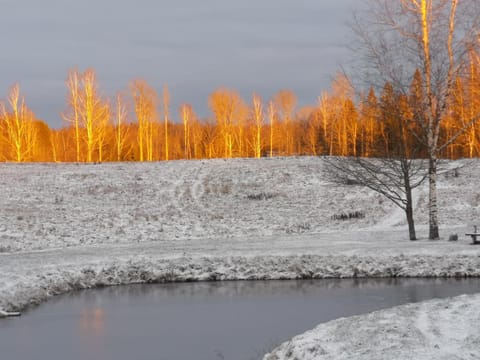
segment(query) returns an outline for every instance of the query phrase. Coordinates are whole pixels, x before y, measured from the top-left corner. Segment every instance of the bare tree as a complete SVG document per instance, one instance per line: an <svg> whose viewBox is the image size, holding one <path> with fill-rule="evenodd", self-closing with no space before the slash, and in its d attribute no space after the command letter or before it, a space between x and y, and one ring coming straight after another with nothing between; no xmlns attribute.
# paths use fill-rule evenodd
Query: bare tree
<svg viewBox="0 0 480 360"><path fill-rule="evenodd" d="M407 97L395 93L392 86L388 82L385 86L379 103L372 104L362 107L369 110L374 104L377 108L377 121L385 121L390 133L386 135L389 137L387 155L382 158L340 157L327 158L327 170L326 175L335 182L346 184L352 183L365 186L381 194L391 201L405 212L409 233L410 240L417 240L414 223L413 190L422 184L427 176L424 161L414 159L417 151L421 149L414 146L409 135L410 128L408 101Z"/></svg>
<svg viewBox="0 0 480 360"><path fill-rule="evenodd" d="M163 88L162 96L163 104L163 108L164 128L164 132L165 160L168 161L169 159L169 108L170 96L168 88L169 87L165 84Z"/></svg>
<svg viewBox="0 0 480 360"><path fill-rule="evenodd" d="M94 69L88 69L83 73L79 73L77 69L73 69L69 73L66 83L68 93L67 98L68 110L62 114L63 118L74 126L75 133L76 153L76 161L86 160L88 162L94 161L94 151L98 151L97 161L102 161L102 153L108 124L110 116L110 110L108 102L99 94L98 89L96 75ZM81 159L81 145L83 139L86 147L86 159Z"/></svg>
<svg viewBox="0 0 480 360"><path fill-rule="evenodd" d="M449 139L440 144L440 132L442 123L447 117L455 85L455 79L461 76L465 69L469 52L478 49L480 2L476 0L369 0L364 14L357 14L353 26L357 36L358 50L363 61L362 73L368 87L373 86L377 88L389 82L398 93L408 94L414 74L418 71L420 78L421 101L417 102L412 120L422 129L421 137L426 147L429 163L429 239L439 239L437 200L437 165L440 152L466 128L461 129ZM475 114L468 121L469 125L478 119L479 114Z"/></svg>
<svg viewBox="0 0 480 360"><path fill-rule="evenodd" d="M180 114L183 124L183 134L184 140L183 138L184 158L187 159L191 159L192 157L190 141L191 137L191 131L193 114L193 110L191 104L182 104L179 110Z"/></svg>
<svg viewBox="0 0 480 360"><path fill-rule="evenodd" d="M262 136L262 131L264 120L263 103L261 98L258 94L253 94L252 99L252 112L254 123L254 127L255 129L253 138L254 158L260 158L263 144L261 134Z"/></svg>
<svg viewBox="0 0 480 360"><path fill-rule="evenodd" d="M134 80L130 85L130 89L133 100L135 114L138 122L137 139L139 150L139 161L153 161L153 144L154 130L158 117L157 110L158 96L155 90L144 80Z"/></svg>
<svg viewBox="0 0 480 360"><path fill-rule="evenodd" d="M283 150L285 154L292 155L293 153L293 141L292 126L293 116L295 109L297 105L297 97L292 91L288 90L279 90L274 96L273 100L275 104L277 111L281 117L283 123L284 133L284 141L285 141Z"/></svg>
<svg viewBox="0 0 480 360"><path fill-rule="evenodd" d="M26 106L24 98L21 95L19 85L15 84L10 89L7 101L8 107L2 101L0 104L0 113L3 118L4 125L6 130L6 146L10 154L10 158L17 162L32 161L34 151L37 141L38 131L34 124L34 116L31 110Z"/></svg>
<svg viewBox="0 0 480 360"><path fill-rule="evenodd" d="M268 109L269 129L269 156L273 158L273 146L274 130L274 126L276 114L276 109L273 101L268 102Z"/></svg>
<svg viewBox="0 0 480 360"><path fill-rule="evenodd" d="M79 162L81 161L80 132L80 81L81 75L76 67L75 69L70 70L66 81L67 90L68 90L67 96L67 100L68 110L62 113L62 118L66 121L72 124L75 130L76 157L76 161Z"/></svg>
<svg viewBox="0 0 480 360"><path fill-rule="evenodd" d="M414 189L421 185L425 179L424 163L420 160L414 160L403 158L398 159L347 157L331 157L326 160L328 164L328 177L339 184L356 184L365 186L384 196L404 211L407 221L410 240L417 240L413 214L414 214L413 199L412 193Z"/></svg>
<svg viewBox="0 0 480 360"><path fill-rule="evenodd" d="M117 93L115 99L114 123L115 129L116 161L122 161L123 159L125 146L129 129L126 125L128 118L128 111L127 106L123 97L121 93Z"/></svg>
<svg viewBox="0 0 480 360"><path fill-rule="evenodd" d="M102 161L102 151L101 147L104 139L106 130L110 117L110 111L109 104L98 94L97 83L95 72L93 69L87 69L81 77L80 111L80 119L86 133L87 158L87 162L92 162L95 149L97 146L98 154L98 161Z"/></svg>
<svg viewBox="0 0 480 360"><path fill-rule="evenodd" d="M238 113L241 102L240 97L237 92L225 89L219 89L212 93L209 98L209 106L214 114L219 130L223 138L224 144L224 158L233 158L234 136L234 131Z"/></svg>

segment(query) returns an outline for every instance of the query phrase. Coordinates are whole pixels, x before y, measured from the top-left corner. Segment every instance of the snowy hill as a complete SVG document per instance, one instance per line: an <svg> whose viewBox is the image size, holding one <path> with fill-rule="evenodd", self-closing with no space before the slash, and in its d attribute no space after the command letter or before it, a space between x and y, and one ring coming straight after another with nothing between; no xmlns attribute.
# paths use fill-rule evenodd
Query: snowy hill
<svg viewBox="0 0 480 360"><path fill-rule="evenodd" d="M201 238L220 239L236 237L255 237L326 233L343 231L404 229L405 221L402 211L380 195L360 186L350 185L338 186L327 182L323 173L324 163L319 157L298 158L248 159L146 163L131 163L90 165L60 164L36 164L26 165L4 164L0 165L0 185L5 191L0 200L0 248L3 252L71 246L154 241L192 240ZM469 227L479 220L480 193L476 185L480 172L480 162L463 160L448 165L461 167L456 178L450 172L440 175L439 188L440 223L442 227ZM425 236L420 229L427 224L427 192L425 188L415 192L416 218L420 237ZM340 214L359 214L357 219L341 220ZM449 233L444 231L443 236L448 238Z"/></svg>

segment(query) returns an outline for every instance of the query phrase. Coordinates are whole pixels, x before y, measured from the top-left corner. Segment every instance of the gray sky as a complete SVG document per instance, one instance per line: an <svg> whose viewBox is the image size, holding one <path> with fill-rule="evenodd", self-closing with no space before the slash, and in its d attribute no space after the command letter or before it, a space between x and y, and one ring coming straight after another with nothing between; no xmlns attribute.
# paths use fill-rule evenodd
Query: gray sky
<svg viewBox="0 0 480 360"><path fill-rule="evenodd" d="M300 105L313 104L322 90L326 89L339 66L348 61L348 51L345 47L349 40L350 32L346 23L351 17L352 7L358 0L189 0L0 0L0 33L2 37L0 56L0 98L5 99L9 86L18 81L27 103L39 117L55 127L62 125L59 113L64 110L66 93L64 81L70 68L77 66L81 71L91 66L96 70L101 91L106 95L113 95L116 91L126 89L130 80L143 78L160 92L164 84L168 84L172 100L171 111L176 116L179 103L190 102L201 117L209 115L207 104L208 95L219 87L236 89L247 101L254 90L267 99L280 89L291 89L298 95Z"/></svg>

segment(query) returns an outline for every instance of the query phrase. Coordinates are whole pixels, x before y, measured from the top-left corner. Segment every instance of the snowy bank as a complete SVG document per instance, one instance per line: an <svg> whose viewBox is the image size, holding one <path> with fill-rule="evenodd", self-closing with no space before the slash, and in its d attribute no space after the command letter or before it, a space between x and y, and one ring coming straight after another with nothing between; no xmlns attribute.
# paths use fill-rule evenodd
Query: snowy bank
<svg viewBox="0 0 480 360"><path fill-rule="evenodd" d="M1 269L4 277L0 282L0 307L9 310L20 310L30 304L37 304L52 296L73 290L103 286L139 283L150 283L184 281L214 281L229 280L306 279L366 277L480 277L480 257L460 255L454 256L415 256L411 257L401 256L386 257L378 256L321 256L314 255L286 256L244 256L181 258L159 258L155 256L145 256L131 257L124 254L120 257L109 259L96 256L94 249L91 254L86 253L64 252L60 255L61 261L56 261L54 252L46 256L39 252L37 259L41 261L37 264L24 264L18 259L3 259Z"/></svg>
<svg viewBox="0 0 480 360"><path fill-rule="evenodd" d="M393 359L400 360L420 359L427 360L476 359L480 357L480 333L477 328L480 321L480 295L462 296L444 300L433 300L421 303L404 305L359 316L338 319L321 325L314 329L296 337L280 346L271 353L264 356L264 360L296 359L309 360L344 360L348 359L367 360Z"/></svg>

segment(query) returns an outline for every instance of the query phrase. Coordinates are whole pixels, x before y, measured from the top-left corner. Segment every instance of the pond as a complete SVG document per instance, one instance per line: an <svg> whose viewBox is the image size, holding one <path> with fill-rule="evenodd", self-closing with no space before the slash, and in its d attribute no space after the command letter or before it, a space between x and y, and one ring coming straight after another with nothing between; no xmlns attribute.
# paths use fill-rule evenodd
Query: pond
<svg viewBox="0 0 480 360"><path fill-rule="evenodd" d="M276 345L321 323L334 319L416 301L480 292L480 279L331 279L326 280L209 282L133 285L79 291L56 297L47 302L24 313L21 318L0 319L0 358L8 360L96 359L101 360L214 360L218 359L233 360L258 359Z"/></svg>

